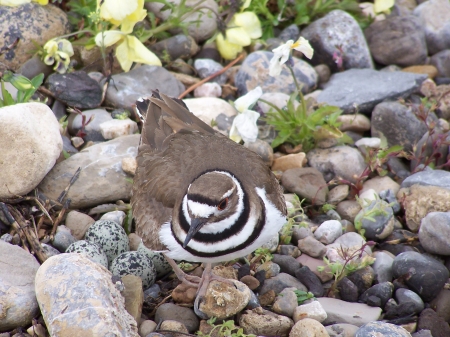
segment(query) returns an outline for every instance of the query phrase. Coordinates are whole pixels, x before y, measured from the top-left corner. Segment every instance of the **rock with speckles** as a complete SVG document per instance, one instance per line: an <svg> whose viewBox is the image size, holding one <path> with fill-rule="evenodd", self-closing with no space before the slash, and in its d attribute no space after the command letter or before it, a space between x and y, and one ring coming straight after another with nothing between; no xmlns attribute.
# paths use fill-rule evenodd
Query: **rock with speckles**
<svg viewBox="0 0 450 337"><path fill-rule="evenodd" d="M136 157L139 143L140 135L135 135L123 136L110 141L97 144L87 148L54 166L52 170L48 173L38 187L42 193L52 200L56 200L63 190L68 186L71 179L79 167L81 171L77 180L71 186L66 197L71 199L71 208L85 208L95 206L104 203L115 202L118 200L128 201L131 196L132 182L122 168L122 159L129 157Z"/></svg>
<svg viewBox="0 0 450 337"><path fill-rule="evenodd" d="M118 224L114 221L108 220L99 220L92 224L89 228L86 233L85 238L86 241L98 244L102 249L105 253L108 259L108 263L110 263L119 255L130 250L128 238L124 229Z"/></svg>
<svg viewBox="0 0 450 337"><path fill-rule="evenodd" d="M125 300L113 283L111 273L106 269L98 264L93 262L81 254L75 254L71 253L54 256L46 260L41 266L37 272L35 281L36 297L48 330L51 336L65 337L76 336L90 337L99 336L121 336L138 337L137 323L125 309Z"/></svg>
<svg viewBox="0 0 450 337"><path fill-rule="evenodd" d="M165 258L162 253L156 252L153 251L145 247L145 246L142 241L138 247L137 251L142 252L148 255L151 259L157 273L157 277L161 277L172 271L172 268Z"/></svg>

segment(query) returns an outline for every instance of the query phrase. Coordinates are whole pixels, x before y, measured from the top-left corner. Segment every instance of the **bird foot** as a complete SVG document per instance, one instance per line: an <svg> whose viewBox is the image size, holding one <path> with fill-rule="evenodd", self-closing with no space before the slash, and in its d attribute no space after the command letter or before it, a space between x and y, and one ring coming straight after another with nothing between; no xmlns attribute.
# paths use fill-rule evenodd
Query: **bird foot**
<svg viewBox="0 0 450 337"><path fill-rule="evenodd" d="M181 269L174 260L168 257L163 253L163 254L168 262L170 264L178 279L186 285L190 287L198 288L202 281L202 278L197 276L187 274L182 270Z"/></svg>

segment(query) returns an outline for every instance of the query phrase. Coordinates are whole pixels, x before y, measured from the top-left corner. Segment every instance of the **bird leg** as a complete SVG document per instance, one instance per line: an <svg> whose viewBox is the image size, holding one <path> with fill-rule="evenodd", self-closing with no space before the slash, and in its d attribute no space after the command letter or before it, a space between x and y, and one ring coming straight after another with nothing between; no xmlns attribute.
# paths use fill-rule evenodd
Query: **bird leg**
<svg viewBox="0 0 450 337"><path fill-rule="evenodd" d="M163 254L167 261L171 266L177 277L181 282L190 287L199 288L199 286L202 282L202 277L195 276L186 274L184 271L182 271L175 261L163 253Z"/></svg>

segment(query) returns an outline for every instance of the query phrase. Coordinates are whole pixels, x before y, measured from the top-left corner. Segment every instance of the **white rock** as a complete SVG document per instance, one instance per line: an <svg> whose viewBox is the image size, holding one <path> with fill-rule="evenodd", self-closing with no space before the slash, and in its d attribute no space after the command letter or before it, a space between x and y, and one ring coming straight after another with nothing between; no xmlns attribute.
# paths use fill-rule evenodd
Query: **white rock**
<svg viewBox="0 0 450 337"><path fill-rule="evenodd" d="M378 307L371 307L362 303L352 303L332 298L321 297L317 299L327 313L327 318L322 324L327 325L337 323L346 323L358 326L368 323L372 321L377 321L380 317L382 310Z"/></svg>
<svg viewBox="0 0 450 337"><path fill-rule="evenodd" d="M365 190L359 194L359 198L363 203L363 205L368 205L372 202L371 201L377 200L378 194L374 189L367 189Z"/></svg>
<svg viewBox="0 0 450 337"><path fill-rule="evenodd" d="M201 97L220 97L222 94L222 89L220 85L218 83L214 82L208 82L201 85L194 90L194 97L200 98Z"/></svg>
<svg viewBox="0 0 450 337"><path fill-rule="evenodd" d="M343 231L341 222L336 220L327 220L329 221L324 221L316 230L314 233L315 238L321 242L326 245L330 244L336 240L336 239L342 235Z"/></svg>
<svg viewBox="0 0 450 337"><path fill-rule="evenodd" d="M78 336L90 337L99 336L123 336L138 337L137 328L137 323L125 309L125 300L119 291L112 282L112 274L105 268L91 261L86 257L80 254L71 253L54 256L45 261L37 272L35 281L36 295L46 325L51 336L65 337Z"/></svg>
<svg viewBox="0 0 450 337"><path fill-rule="evenodd" d="M31 321L39 312L38 304L35 296L34 281L36 273L40 265L33 256L21 248L10 244L0 240L0 331L9 331L19 327L25 327L32 323Z"/></svg>
<svg viewBox="0 0 450 337"><path fill-rule="evenodd" d="M201 98L186 99L182 101L187 105L187 106L191 112L207 124L210 125L212 120L217 118L218 115L222 113L229 117L236 116L237 112L233 106L224 100L218 98L212 97L203 97Z"/></svg>
<svg viewBox="0 0 450 337"><path fill-rule="evenodd" d="M134 176L137 168L137 161L135 157L125 157L127 158L123 158L121 162L123 171L133 176Z"/></svg>
<svg viewBox="0 0 450 337"><path fill-rule="evenodd" d="M327 314L320 303L320 302L316 301L312 301L312 302L298 306L295 310L293 316L294 322L296 322L300 320L305 318L309 318L314 319L319 322L323 322L327 317Z"/></svg>
<svg viewBox="0 0 450 337"><path fill-rule="evenodd" d="M100 127L100 131L102 135L105 139L112 139L127 135L135 134L138 130L138 126L137 123L129 119L120 120L118 119L114 119L109 121L101 123L99 127Z"/></svg>
<svg viewBox="0 0 450 337"><path fill-rule="evenodd" d="M62 140L59 130L59 124L51 109L47 105L40 103L24 103L0 108L0 198L9 198L18 195L25 195L36 187L54 165L62 150Z"/></svg>
<svg viewBox="0 0 450 337"><path fill-rule="evenodd" d="M126 216L125 212L121 211L111 211L109 212L104 214L100 219L101 220L110 220L115 222L121 226L122 226L124 220Z"/></svg>

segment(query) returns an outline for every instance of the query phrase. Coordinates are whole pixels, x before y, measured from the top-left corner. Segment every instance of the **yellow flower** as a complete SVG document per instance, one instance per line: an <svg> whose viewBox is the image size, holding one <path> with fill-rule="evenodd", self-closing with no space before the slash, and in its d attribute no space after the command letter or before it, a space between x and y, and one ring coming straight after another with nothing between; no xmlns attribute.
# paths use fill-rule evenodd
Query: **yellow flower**
<svg viewBox="0 0 450 337"><path fill-rule="evenodd" d="M133 62L162 66L161 62L156 55L149 50L134 36L132 36L125 32L115 30L111 30L96 35L95 40L98 47L108 47L118 43L120 44L116 48L116 57L122 68L126 72L130 70Z"/></svg>
<svg viewBox="0 0 450 337"><path fill-rule="evenodd" d="M277 76L281 73L282 69L282 65L287 61L290 56L291 50L295 49L296 50L302 52L307 58L311 59L314 51L308 41L301 36L294 44L294 40L289 40L284 44L272 50L274 54L273 58L270 60L269 69L269 76Z"/></svg>
<svg viewBox="0 0 450 337"><path fill-rule="evenodd" d="M44 63L48 65L52 65L56 63L53 69L60 73L65 73L69 67L70 61L70 57L74 55L73 47L69 41L65 39L52 39L45 44L43 48L45 52Z"/></svg>
<svg viewBox="0 0 450 337"><path fill-rule="evenodd" d="M375 0L374 3L373 9L376 14L380 13L384 13L389 14L390 12L390 7L391 9L394 5L395 0Z"/></svg>
<svg viewBox="0 0 450 337"><path fill-rule="evenodd" d="M217 47L222 57L228 60L236 58L237 54L243 50L243 47L250 45L252 39L256 39L262 36L261 24L255 13L251 12L244 12L235 14L227 26L228 27L225 33L225 37L221 32L217 37L216 41Z"/></svg>
<svg viewBox="0 0 450 337"><path fill-rule="evenodd" d="M131 32L134 26L137 22L141 21L146 17L147 11L143 9L144 5L144 0L131 0L127 1L117 0L104 0L100 7L100 17L105 20L110 22L114 25L118 26L121 25L121 30L124 32Z"/></svg>

